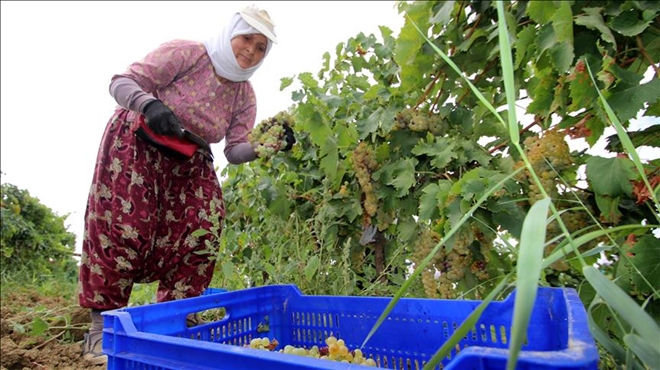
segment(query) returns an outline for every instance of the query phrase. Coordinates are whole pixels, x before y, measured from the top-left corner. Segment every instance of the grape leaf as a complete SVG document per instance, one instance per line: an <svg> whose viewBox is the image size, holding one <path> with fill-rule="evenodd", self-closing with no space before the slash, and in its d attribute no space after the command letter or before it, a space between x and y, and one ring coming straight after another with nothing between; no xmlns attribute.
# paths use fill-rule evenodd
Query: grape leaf
<svg viewBox="0 0 660 370"><path fill-rule="evenodd" d="M569 105L569 109L576 111L586 107L592 106L598 97L598 93L593 84L587 71L585 70L575 70L571 76L569 84L569 95L572 101L573 102Z"/></svg>
<svg viewBox="0 0 660 370"><path fill-rule="evenodd" d="M357 126L359 137L361 140L377 130L380 124L381 120L381 115L384 111L382 107L379 107L365 119L359 119L357 122Z"/></svg>
<svg viewBox="0 0 660 370"><path fill-rule="evenodd" d="M474 140L460 140L460 146L463 150L463 155L459 155L458 157L461 164L476 162L482 166L486 166L490 163L493 158L491 154Z"/></svg>
<svg viewBox="0 0 660 370"><path fill-rule="evenodd" d="M601 34L601 38L605 41L614 45L616 49L616 41L610 29L606 24L601 14L602 8L584 8L583 10L585 14L580 14L575 17L575 22L577 25L581 25L593 30L598 30Z"/></svg>
<svg viewBox="0 0 660 370"><path fill-rule="evenodd" d="M310 134L310 137L314 143L319 146L323 145L328 136L332 135L332 129L324 122L323 118L316 109L312 102L308 104L299 104L297 109L300 116L309 117L309 119L300 123L302 124L302 129Z"/></svg>
<svg viewBox="0 0 660 370"><path fill-rule="evenodd" d="M442 4L434 16L430 20L431 23L439 23L445 25L450 21L455 2L456 1L443 1Z"/></svg>
<svg viewBox="0 0 660 370"><path fill-rule="evenodd" d="M656 124L648 127L643 130L635 132L629 132L628 135L635 147L648 146L660 148L660 125ZM614 152L622 152L624 151L619 138L615 133L606 139L608 143L605 149Z"/></svg>
<svg viewBox="0 0 660 370"><path fill-rule="evenodd" d="M619 210L620 197L613 197L605 195L597 194L595 198L598 208L601 212L601 220L605 223L618 224L621 218L622 214Z"/></svg>
<svg viewBox="0 0 660 370"><path fill-rule="evenodd" d="M518 32L515 43L515 68L519 68L521 66L522 62L527 60L527 54L533 52L534 42L536 38L536 30L534 26L528 25Z"/></svg>
<svg viewBox="0 0 660 370"><path fill-rule="evenodd" d="M434 219L439 216L438 202L436 196L440 189L439 184L432 183L423 188L419 203L419 218L421 221Z"/></svg>
<svg viewBox="0 0 660 370"><path fill-rule="evenodd" d="M429 26L429 21L430 17L428 5L423 2L415 2L410 5L406 12L407 18L401 30L395 46L394 60L401 68L400 72L401 86L402 92L414 90L423 78L419 71L427 70L431 68L434 58L433 56L422 53L423 47L427 42L420 35L415 24L421 29L427 29Z"/></svg>
<svg viewBox="0 0 660 370"><path fill-rule="evenodd" d="M552 16L551 18L557 41L560 43L568 43L568 45L572 51L573 35L573 16L571 8L571 2L558 2L559 7Z"/></svg>
<svg viewBox="0 0 660 370"><path fill-rule="evenodd" d="M650 116L660 117L660 99L654 103L650 103L645 115Z"/></svg>
<svg viewBox="0 0 660 370"><path fill-rule="evenodd" d="M513 236L519 238L521 233L522 227L526 214L524 209L516 205L516 202L499 202L496 207L501 208L496 213L495 210L492 216L492 221L497 224L503 229L508 231Z"/></svg>
<svg viewBox="0 0 660 370"><path fill-rule="evenodd" d="M443 212L446 216L448 221L445 225L445 230L448 231L453 227L458 224L465 214L467 209L469 209L469 203L464 201L461 197L456 197L444 205ZM460 184L456 183L452 192L460 191ZM458 185L459 189L455 189Z"/></svg>
<svg viewBox="0 0 660 370"><path fill-rule="evenodd" d="M536 40L536 45L538 52L539 56L556 44L557 41L554 29L550 24L546 24L542 26L538 32Z"/></svg>
<svg viewBox="0 0 660 370"><path fill-rule="evenodd" d="M573 62L575 56L573 46L571 43L565 41L565 42L558 43L552 46L548 51L555 70L561 73L568 71Z"/></svg>
<svg viewBox="0 0 660 370"><path fill-rule="evenodd" d="M639 19L639 13L635 10L630 10L621 13L609 22L611 28L622 35L630 37L631 36L635 36L641 33L648 27L652 20L653 19L645 20Z"/></svg>
<svg viewBox="0 0 660 370"><path fill-rule="evenodd" d="M611 91L607 99L608 102L617 115L617 117L621 122L625 122L635 117L640 110L644 109L646 104L653 103L660 99L660 79L654 79L647 83L642 85L632 82L629 77L632 75L639 76L632 72L621 70L619 74L622 78Z"/></svg>
<svg viewBox="0 0 660 370"><path fill-rule="evenodd" d="M311 73L307 72L303 72L298 75L298 77L300 81L303 85L307 87L315 90L318 89L319 85L317 80L313 77Z"/></svg>
<svg viewBox="0 0 660 370"><path fill-rule="evenodd" d="M280 84L280 91L282 91L292 84L293 82L293 78L287 77L285 77L280 79L281 83Z"/></svg>
<svg viewBox="0 0 660 370"><path fill-rule="evenodd" d="M527 9L527 13L536 23L543 24L549 23L552 17L556 10L555 3L551 1L537 0L533 0L528 2Z"/></svg>
<svg viewBox="0 0 660 370"><path fill-rule="evenodd" d="M616 273L618 285L628 291L636 291L643 294L649 294L660 289L660 239L650 236L644 236L631 246L624 247L628 258L622 258Z"/></svg>
<svg viewBox="0 0 660 370"><path fill-rule="evenodd" d="M632 194L632 185L630 181L636 179L636 174L633 163L630 159L621 157L609 158L594 156L586 161L586 171L587 179L596 194L601 195L605 195L613 197L628 196Z"/></svg>
<svg viewBox="0 0 660 370"><path fill-rule="evenodd" d="M338 166L339 156L337 148L337 140L333 135L329 135L324 144L321 148L319 154L321 158L320 167L324 172L329 181L333 182L337 174L337 170Z"/></svg>
<svg viewBox="0 0 660 370"><path fill-rule="evenodd" d="M419 162L414 158L411 158L397 162L393 172L394 178L387 184L394 186L398 191L397 196L401 197L407 194L408 190L416 183L415 174L415 165Z"/></svg>
<svg viewBox="0 0 660 370"><path fill-rule="evenodd" d="M546 117L551 113L550 108L554 99L555 78L549 69L537 72L537 84L530 93L530 97L532 98L532 102L527 106L527 113L532 114L538 114Z"/></svg>
<svg viewBox="0 0 660 370"><path fill-rule="evenodd" d="M423 155L427 155L433 158L431 161L432 166L438 169L443 169L452 161L450 160L457 158L456 154L454 151L455 146L449 139L437 137L435 142L432 143L421 141L411 150L411 153L417 156Z"/></svg>
<svg viewBox="0 0 660 370"><path fill-rule="evenodd" d="M469 53L482 52L487 48L485 48L486 43L483 39L479 41L479 37L484 37L484 38L488 36L487 32L484 29L480 28L474 31L471 36L460 44L457 48L457 50ZM476 41L481 42L475 46L473 46ZM482 44L484 47L478 47Z"/></svg>
<svg viewBox="0 0 660 370"><path fill-rule="evenodd" d="M486 190L486 186L484 182L487 181L487 177L482 176L481 168L477 168L467 172L461 177L460 181L461 185L460 189L460 193L464 200L469 201L473 200L479 197Z"/></svg>
<svg viewBox="0 0 660 370"><path fill-rule="evenodd" d="M337 147L340 148L345 149L349 148L353 145L358 141L358 133L355 125L349 123L348 125L339 125L335 126L334 131L337 138Z"/></svg>
<svg viewBox="0 0 660 370"><path fill-rule="evenodd" d="M586 139L588 144L593 147L597 143L601 136L604 132L606 125L600 117L596 116L592 116L585 124L588 129L589 129L591 133Z"/></svg>
<svg viewBox="0 0 660 370"><path fill-rule="evenodd" d="M423 188L419 203L419 216L420 220L432 220L439 217L439 205L445 203L447 194L451 187L451 181L447 180L442 180L437 183L432 183Z"/></svg>
<svg viewBox="0 0 660 370"><path fill-rule="evenodd" d="M410 241L416 236L416 232L418 225L417 221L412 217L399 218L396 225L396 229L398 234L402 240L406 241Z"/></svg>

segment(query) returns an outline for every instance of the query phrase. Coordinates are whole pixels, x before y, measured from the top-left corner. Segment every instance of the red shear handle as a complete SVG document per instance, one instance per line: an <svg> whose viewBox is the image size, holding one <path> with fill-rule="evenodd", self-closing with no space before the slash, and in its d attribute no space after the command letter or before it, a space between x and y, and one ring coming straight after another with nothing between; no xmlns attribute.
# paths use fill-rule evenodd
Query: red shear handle
<svg viewBox="0 0 660 370"><path fill-rule="evenodd" d="M176 136L159 135L152 131L148 126L143 115L138 115L135 133L137 136L155 146L160 150L167 154L188 158L192 157L199 147L199 145L184 138L180 138Z"/></svg>

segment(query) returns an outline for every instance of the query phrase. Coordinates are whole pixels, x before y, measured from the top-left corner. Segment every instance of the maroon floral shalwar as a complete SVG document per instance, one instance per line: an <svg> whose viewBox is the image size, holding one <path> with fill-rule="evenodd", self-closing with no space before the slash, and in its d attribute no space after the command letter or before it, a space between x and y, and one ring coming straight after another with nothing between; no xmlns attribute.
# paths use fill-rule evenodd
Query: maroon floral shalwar
<svg viewBox="0 0 660 370"><path fill-rule="evenodd" d="M87 205L79 281L79 304L83 307L102 310L126 307L134 283L159 282L158 302L200 295L210 282L214 267L214 255L202 253L208 249L207 242L217 243L212 233L199 237L192 236L197 229L211 229L210 217L216 212L224 220L224 207L220 185L212 162L199 152L188 160L173 159L135 136L132 129L139 114L119 107L106 127L100 147ZM128 77L137 82L142 89L164 102L176 115L184 126L211 143L225 142L225 154L234 146L248 141L248 134L254 126L256 114L256 98L250 81L234 82L223 80L218 77L202 43L183 40L173 40L158 47L118 76Z"/></svg>
<svg viewBox="0 0 660 370"><path fill-rule="evenodd" d="M170 158L142 140L136 138L127 119L129 112L123 109L117 111L104 133L86 211L86 232L83 242L83 257L80 274L81 287L79 299L81 306L97 309L111 309L126 306L134 283L147 283L159 280L158 302L200 295L212 278L214 263L213 254L198 253L208 249L206 241L213 242L212 234L197 238L191 234L199 228L211 229L210 212L216 212L224 219L224 208L221 189L212 162L199 153L188 160ZM93 243L100 243L102 248L94 248Z"/></svg>

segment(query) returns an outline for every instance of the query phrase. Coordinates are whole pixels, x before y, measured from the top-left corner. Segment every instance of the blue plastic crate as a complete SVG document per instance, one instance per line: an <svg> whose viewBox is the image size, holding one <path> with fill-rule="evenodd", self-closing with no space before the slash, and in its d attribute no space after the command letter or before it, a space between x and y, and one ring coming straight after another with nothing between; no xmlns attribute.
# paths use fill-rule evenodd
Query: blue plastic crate
<svg viewBox="0 0 660 370"><path fill-rule="evenodd" d="M279 349L288 344L298 347L325 346L324 340L330 335L343 339L350 349L358 348L391 299L384 297L304 296L295 285L278 285L207 295L200 297L104 312L103 350L108 356L108 369L269 369L366 369L362 366L242 347L256 337L266 337L278 339ZM468 315L479 305L480 301L420 299L402 299L363 349L364 356L374 358L380 367L392 369L421 369ZM574 289L539 288L527 335L528 339L519 356L518 369L597 369L598 351L587 326L586 311ZM502 301L491 302L473 329L441 364L443 369L505 369L515 292ZM184 326L187 313L223 308L226 315L217 321L191 328Z"/></svg>
<svg viewBox="0 0 660 370"><path fill-rule="evenodd" d="M210 287L206 289L205 290L202 294L203 296L207 295L218 294L227 292L227 290L222 288L212 288Z"/></svg>

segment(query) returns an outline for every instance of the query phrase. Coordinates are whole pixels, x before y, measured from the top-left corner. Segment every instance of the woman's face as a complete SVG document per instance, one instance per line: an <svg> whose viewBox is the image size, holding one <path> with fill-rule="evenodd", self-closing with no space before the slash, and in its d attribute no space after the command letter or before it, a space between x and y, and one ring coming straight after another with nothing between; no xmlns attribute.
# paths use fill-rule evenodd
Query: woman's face
<svg viewBox="0 0 660 370"><path fill-rule="evenodd" d="M243 70L258 65L262 60L264 58L268 40L263 34L247 34L245 35L239 35L231 39L232 50L239 65Z"/></svg>

